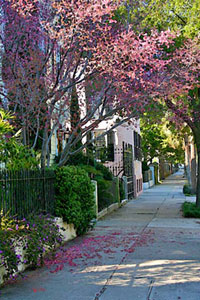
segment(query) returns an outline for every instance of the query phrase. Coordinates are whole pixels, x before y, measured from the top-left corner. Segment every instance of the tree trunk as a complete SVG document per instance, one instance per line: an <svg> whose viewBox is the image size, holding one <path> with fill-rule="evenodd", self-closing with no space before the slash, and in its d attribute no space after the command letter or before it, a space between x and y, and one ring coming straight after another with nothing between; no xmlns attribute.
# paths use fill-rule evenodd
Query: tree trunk
<svg viewBox="0 0 200 300"><path fill-rule="evenodd" d="M200 138L199 140L200 134L200 126L198 126L199 124L195 127L197 128L193 128L194 142L195 146L196 144L197 161L197 177L196 194L196 206L199 207L200 207Z"/></svg>
<svg viewBox="0 0 200 300"><path fill-rule="evenodd" d="M44 128L43 137L42 149L41 154L41 168L44 169L45 169L46 165L47 153L47 149L48 133L48 129L46 128Z"/></svg>
<svg viewBox="0 0 200 300"><path fill-rule="evenodd" d="M25 124L22 128L22 142L25 147L27 145L26 132L26 128Z"/></svg>
<svg viewBox="0 0 200 300"><path fill-rule="evenodd" d="M196 193L197 179L196 173L198 172L196 172L197 170L196 155L196 153L194 158L192 158L191 163L191 184L192 194L195 194Z"/></svg>
<svg viewBox="0 0 200 300"><path fill-rule="evenodd" d="M192 185L191 176L190 159L189 146L188 137L186 134L184 138L185 144L185 161L186 175L188 182L188 184L191 186Z"/></svg>
<svg viewBox="0 0 200 300"><path fill-rule="evenodd" d="M199 207L200 207L200 145L197 145L197 156L198 160L197 175L197 181L196 196L196 206Z"/></svg>

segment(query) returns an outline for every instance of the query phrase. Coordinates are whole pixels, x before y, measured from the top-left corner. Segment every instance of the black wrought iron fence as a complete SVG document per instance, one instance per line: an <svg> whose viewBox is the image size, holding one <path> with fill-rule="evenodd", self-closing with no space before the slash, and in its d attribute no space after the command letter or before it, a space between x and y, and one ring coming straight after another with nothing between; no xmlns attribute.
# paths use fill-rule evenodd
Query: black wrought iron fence
<svg viewBox="0 0 200 300"><path fill-rule="evenodd" d="M98 188L98 212L99 212L108 207L112 204L117 203L119 202L118 195L119 189L118 184L119 184L115 177L112 181L107 181L105 185L104 184L104 190L99 182L98 185L99 183Z"/></svg>
<svg viewBox="0 0 200 300"><path fill-rule="evenodd" d="M134 181L133 176L128 176L127 179L127 189L128 199L130 199L134 197Z"/></svg>
<svg viewBox="0 0 200 300"><path fill-rule="evenodd" d="M54 203L55 199L54 194L54 184L55 176L54 171L50 170L44 170L46 171L38 170L22 170L18 171L0 170L0 213L4 215L16 216L18 219L25 217L31 213L35 213L44 212L54 214Z"/></svg>

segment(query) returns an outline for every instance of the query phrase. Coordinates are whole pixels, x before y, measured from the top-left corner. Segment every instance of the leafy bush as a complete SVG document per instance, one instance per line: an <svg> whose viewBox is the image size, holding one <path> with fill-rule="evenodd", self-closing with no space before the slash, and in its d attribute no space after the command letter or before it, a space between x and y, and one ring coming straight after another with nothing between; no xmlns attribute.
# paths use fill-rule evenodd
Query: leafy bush
<svg viewBox="0 0 200 300"><path fill-rule="evenodd" d="M100 211L107 207L112 203L114 202L113 194L111 192L112 181L106 180L102 177L99 177L94 179L97 181L98 203L98 211Z"/></svg>
<svg viewBox="0 0 200 300"><path fill-rule="evenodd" d="M7 169L17 170L24 169L34 169L38 167L39 163L39 162L36 157L36 153L32 150L29 149L20 142L19 138L15 135L14 134L14 128L10 123L10 121L15 118L9 113L1 109L0 110L0 161L5 163Z"/></svg>
<svg viewBox="0 0 200 300"><path fill-rule="evenodd" d="M46 248L47 248L51 251L55 249L56 245L62 243L62 236L59 232L59 228L55 224L53 218L49 215L41 215L37 216L30 216L29 218L21 220L12 219L6 216L1 217L0 240L0 264L5 267L6 273L4 276L5 279L13 277L15 272L18 270L18 264L23 263L27 264L33 268L34 268L43 264L43 255ZM22 258L21 254L17 253L17 248L22 246L25 251L25 257Z"/></svg>
<svg viewBox="0 0 200 300"><path fill-rule="evenodd" d="M10 170L15 170L28 169L30 170L34 169L38 169L39 164L39 160L36 158L36 154L33 150L27 149L29 148L25 146L13 140L13 141L10 140L6 145L5 158L1 158L1 161L6 163L6 168Z"/></svg>
<svg viewBox="0 0 200 300"><path fill-rule="evenodd" d="M91 179L97 178L95 177L97 176L102 176L102 175L101 171L98 170L94 167L90 165L80 165L80 167L86 171Z"/></svg>
<svg viewBox="0 0 200 300"><path fill-rule="evenodd" d="M193 194L192 191L192 187L190 185L186 184L183 186L183 193L186 195L192 195Z"/></svg>
<svg viewBox="0 0 200 300"><path fill-rule="evenodd" d="M93 155L87 155L82 152L80 152L74 155L70 156L69 160L67 161L67 165L71 166L72 165L76 166L83 165L89 165L94 166L94 157L91 156ZM58 163L60 157L59 156L59 155L55 157L55 163Z"/></svg>
<svg viewBox="0 0 200 300"><path fill-rule="evenodd" d="M59 226L55 225L54 218L49 215L45 215L39 214L41 215L29 217L26 223L25 231L26 237L26 243L23 250L26 250L26 254L25 258L28 263L34 268L38 266L43 265L43 255L46 249L50 250L50 252L54 251L57 245L62 243L63 238L59 231Z"/></svg>
<svg viewBox="0 0 200 300"><path fill-rule="evenodd" d="M70 224L73 223L79 235L85 233L89 229L91 225L91 221L95 216L94 187L86 171L80 167L72 166L65 166L67 167L58 168L56 171L56 182L55 186L56 198L56 207L55 209L57 216L63 217L63 220Z"/></svg>
<svg viewBox="0 0 200 300"><path fill-rule="evenodd" d="M125 199L125 192L123 184L123 182L120 178L119 183L119 187L120 199L121 201Z"/></svg>
<svg viewBox="0 0 200 300"><path fill-rule="evenodd" d="M148 166L146 161L142 161L142 173L144 173L144 172L149 170L150 169L149 166Z"/></svg>
<svg viewBox="0 0 200 300"><path fill-rule="evenodd" d="M182 206L183 214L184 217L191 218L200 218L200 208L195 205L197 204L189 202L184 202Z"/></svg>
<svg viewBox="0 0 200 300"><path fill-rule="evenodd" d="M87 165L88 170L85 170L89 173L93 173L94 174L96 173L95 168L98 172L99 170L103 176L105 180L112 180L113 178L112 172L106 167L101 163L97 163L95 160L94 156L91 154L89 155L88 153L87 155L82 152L80 152L76 154L71 156L67 162L68 167L69 166L73 165L74 166L80 166L84 168L85 169ZM58 157L57 156L56 161L58 161ZM94 169L91 168L93 167ZM94 172L91 172L92 171Z"/></svg>
<svg viewBox="0 0 200 300"><path fill-rule="evenodd" d="M109 169L102 164L100 163L96 163L94 167L89 165L83 165L80 167L87 171L90 177L91 178L97 181L98 204L98 211L100 211L105 208L109 206L111 204L115 202L115 200L112 191L112 184L113 176Z"/></svg>
<svg viewBox="0 0 200 300"><path fill-rule="evenodd" d="M98 209L100 210L107 207L112 203L114 202L113 195L111 191L111 187L113 178L113 175L111 171L101 163L96 162L92 153L87 155L81 152L75 155L71 156L67 163L69 165L79 166L80 167L86 171L91 179L93 179L97 181L98 193ZM74 210L80 210L80 206L78 209L78 207ZM73 210L73 208L70 209Z"/></svg>
<svg viewBox="0 0 200 300"><path fill-rule="evenodd" d="M112 173L107 167L100 163L96 163L96 164L95 168L100 171L101 171L102 174L104 179L107 180L111 180L113 179L113 175Z"/></svg>

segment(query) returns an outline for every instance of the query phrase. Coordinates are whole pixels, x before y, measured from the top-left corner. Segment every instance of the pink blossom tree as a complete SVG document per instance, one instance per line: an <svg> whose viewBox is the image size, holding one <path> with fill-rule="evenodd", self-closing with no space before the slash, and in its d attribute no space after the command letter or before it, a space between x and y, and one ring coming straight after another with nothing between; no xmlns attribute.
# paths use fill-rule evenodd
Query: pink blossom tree
<svg viewBox="0 0 200 300"><path fill-rule="evenodd" d="M199 208L200 206L200 128L200 71L200 47L198 39L190 40L192 39L183 39L177 35L170 48L166 50L165 46L156 54L157 60L161 63L162 67L159 71L155 70L149 72L149 80L151 84L147 94L145 90L142 91L149 99L153 99L154 104L151 109L155 109L155 105L160 104L162 100L168 109L168 112L172 113L172 117L169 118L179 126L182 125L188 125L194 137L194 141L196 146L198 159L197 190L197 194L196 203Z"/></svg>
<svg viewBox="0 0 200 300"><path fill-rule="evenodd" d="M199 208L200 206L200 137L200 80L200 47L198 39L193 40L189 39L184 41L181 47L174 51L169 60L168 66L163 71L161 75L162 80L160 84L162 90L161 94L164 101L169 110L173 113L174 118L172 119L179 124L187 124L193 135L197 151L198 162L197 175L197 190L196 203Z"/></svg>
<svg viewBox="0 0 200 300"><path fill-rule="evenodd" d="M50 1L11 0L2 2L3 13L1 16L4 29L1 39L4 48L3 81L8 93L6 94L1 87L0 93L8 99L9 107L15 111L19 125L22 129L24 143L35 149L41 140L41 166L44 167L48 162L47 158L50 150L51 140L56 128L65 130L68 125L70 135L62 152L58 165L63 165L71 155L87 146L94 139L88 139L79 148L74 150L74 146L82 140L102 122L115 114L119 114L121 118L119 123L114 123L110 130L145 111L149 99L148 92L154 88L155 83L151 78L151 73L160 74L166 63L163 59L158 60L156 56L164 42L167 46L172 42L169 38L170 32L154 33L150 36L144 35L139 37L130 29L124 28L114 21L113 15L118 5L117 1L110 1L106 0L98 1L94 0L89 3L84 0L72 1ZM79 106L81 113L76 126L71 127L69 123L69 112L72 91L75 86L79 99ZM110 110L106 112L108 105ZM84 92L89 89L89 93Z"/></svg>
<svg viewBox="0 0 200 300"><path fill-rule="evenodd" d="M110 130L151 108L149 104L154 98L154 104L162 98L169 110L174 114L176 121L185 122L191 129L194 135L198 156L200 156L200 143L199 138L200 128L199 79L199 47L198 40L188 40L183 42L182 46L173 52L165 51L165 47L173 46L176 35L166 32L136 35L128 23L124 26L117 23L112 16L120 3L106 0L97 1L75 0L68 1L10 0L5 1L1 0L1 24L4 24L1 36L1 41L3 48L3 83L0 89L0 94L8 99L9 107L15 111L19 125L22 129L24 143L35 149L41 140L41 167L47 164L50 145L55 129L65 129L68 125L70 134L62 153L58 165L64 165L70 156L85 147L94 140L89 138L77 148L74 147L105 120L114 115L119 114L120 122L114 123ZM71 127L69 113L73 90L78 94L79 115ZM198 168L197 199L197 205L200 206L200 158ZM109 113L105 110L110 105ZM4 85L7 90L5 94Z"/></svg>

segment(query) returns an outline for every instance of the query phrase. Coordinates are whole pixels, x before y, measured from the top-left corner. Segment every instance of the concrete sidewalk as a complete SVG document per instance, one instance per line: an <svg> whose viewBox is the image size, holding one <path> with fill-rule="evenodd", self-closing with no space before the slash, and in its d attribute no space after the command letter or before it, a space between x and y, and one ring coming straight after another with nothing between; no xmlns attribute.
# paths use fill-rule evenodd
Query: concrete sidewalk
<svg viewBox="0 0 200 300"><path fill-rule="evenodd" d="M26 278L6 287L1 290L0 299L7 300L87 300L177 300L200 300L200 220L194 219L183 219L180 212L181 205L185 200L185 196L181 193L184 182L182 172L171 176L161 185L152 188L146 191L137 199L132 200L125 206L98 222L94 230L82 238L78 238L59 250L54 261L47 261L47 266L41 269L27 273Z"/></svg>

